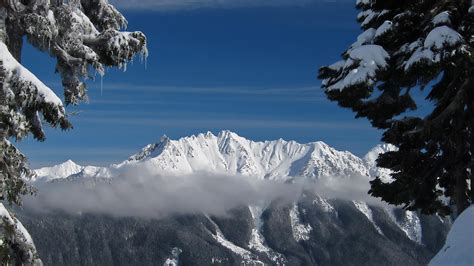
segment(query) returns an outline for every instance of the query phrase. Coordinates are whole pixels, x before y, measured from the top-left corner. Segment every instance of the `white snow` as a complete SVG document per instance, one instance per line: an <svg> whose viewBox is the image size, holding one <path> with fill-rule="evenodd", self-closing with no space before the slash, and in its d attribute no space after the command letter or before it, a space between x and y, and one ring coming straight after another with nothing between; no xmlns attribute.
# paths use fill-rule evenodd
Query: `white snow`
<svg viewBox="0 0 474 266"><path fill-rule="evenodd" d="M361 22L361 26L365 27L369 24L375 19L377 19L386 14L390 11L387 10L375 11L371 9L367 9L369 10L365 10L359 13L357 17L360 20L364 20Z"/></svg>
<svg viewBox="0 0 474 266"><path fill-rule="evenodd" d="M178 261L175 259L167 258L167 259L164 264L164 266L178 266Z"/></svg>
<svg viewBox="0 0 474 266"><path fill-rule="evenodd" d="M379 13L369 9L370 10L365 10L359 13L358 15L358 19L365 19L361 22L361 26L363 26L363 27L369 24L373 20L379 16Z"/></svg>
<svg viewBox="0 0 474 266"><path fill-rule="evenodd" d="M171 252L171 257L166 259L164 266L178 266L179 264L179 256L182 252L182 250L180 248L176 247L174 247Z"/></svg>
<svg viewBox="0 0 474 266"><path fill-rule="evenodd" d="M383 235L383 233L379 226L374 222L373 217L372 211L369 206L365 202L361 201L353 201L354 204L357 209L364 214L367 218L373 225L379 234Z"/></svg>
<svg viewBox="0 0 474 266"><path fill-rule="evenodd" d="M7 47L3 42L0 42L0 62L2 62L2 66L7 70L7 73L20 79L26 82L29 82L35 86L38 91L38 94L44 99L37 99L40 101L44 101L59 106L63 106L62 102L53 91L42 82L32 73L24 67L12 56ZM6 78L11 78L10 76Z"/></svg>
<svg viewBox="0 0 474 266"><path fill-rule="evenodd" d="M12 226L13 232L12 231L13 236L10 240L23 252L24 257L24 261L26 265L43 265L37 253L36 248L33 242L32 238L20 221L9 213L2 203L0 203L0 227L3 227L5 223L10 226Z"/></svg>
<svg viewBox="0 0 474 266"><path fill-rule="evenodd" d="M357 48L350 51L350 58L363 61L366 64L372 66L372 65L376 65L380 67L383 67L387 65L386 59L390 58L389 57L388 53L381 46L377 45L364 45L362 46Z"/></svg>
<svg viewBox="0 0 474 266"><path fill-rule="evenodd" d="M367 5L372 3L372 0L357 0L356 3L358 5L362 5L360 4Z"/></svg>
<svg viewBox="0 0 474 266"><path fill-rule="evenodd" d="M404 64L405 71L407 71L415 65L422 62L424 63L431 64L440 62L443 56L456 53L457 51L466 52L462 47L459 49L454 49L452 48L464 43L464 39L459 33L448 26L443 25L433 28L424 40L419 40L413 43L408 46L404 46L400 51L412 52L411 56ZM449 19L449 12L443 12L435 17L436 21L438 24Z"/></svg>
<svg viewBox="0 0 474 266"><path fill-rule="evenodd" d="M410 239L420 244L422 243L422 232L421 223L419 218L417 214L411 211L406 211L405 214L404 219L402 223L402 228Z"/></svg>
<svg viewBox="0 0 474 266"><path fill-rule="evenodd" d="M372 28L370 28L368 29L362 33L357 37L357 41L351 46L352 49L367 44L371 44L373 41L376 34L376 29ZM341 62L346 62L344 61L343 61Z"/></svg>
<svg viewBox="0 0 474 266"><path fill-rule="evenodd" d="M418 47L415 51L411 56L405 63L405 71L409 70L412 66L418 63L422 62L435 63L440 62L441 58L439 53L435 53L430 49L425 49L422 47Z"/></svg>
<svg viewBox="0 0 474 266"><path fill-rule="evenodd" d="M330 69L338 71L344 67L346 61L345 60L341 60L327 67ZM352 45L357 45L357 43L356 43Z"/></svg>
<svg viewBox="0 0 474 266"><path fill-rule="evenodd" d="M374 78L377 72L386 68L387 66L387 61L390 57L383 47L378 45L369 44L367 45L363 45L350 50L348 53L349 58L347 60L344 68L350 70L350 71L345 77L334 84L327 87L327 90L342 90L348 87L364 83L373 84L374 82ZM354 64L358 67L353 68Z"/></svg>
<svg viewBox="0 0 474 266"><path fill-rule="evenodd" d="M263 265L265 264L257 259L254 259L251 252L250 251L236 245L230 241L226 239L220 229L214 221L208 217L209 221L215 226L216 230L216 234L211 234L217 242L234 253L238 255L244 260L243 263L245 265Z"/></svg>
<svg viewBox="0 0 474 266"><path fill-rule="evenodd" d="M35 170L36 176L31 180L37 182L49 182L60 179L64 179L69 177L76 176L82 178L91 178L96 177L105 178L109 178L112 176L112 172L113 168L110 169L105 167L85 166L81 166L77 164L71 160L69 160L61 164L50 167L45 167Z"/></svg>
<svg viewBox="0 0 474 266"><path fill-rule="evenodd" d="M378 169L375 164L375 157L385 149L389 150L391 146L377 146L362 159L346 151L338 151L323 142L317 142L302 144L292 141L279 140L260 142L255 142L244 138L230 131L222 131L216 136L210 132L174 140L165 137L155 144L150 144L124 162L106 167L80 166L71 161L51 167L47 167L36 170L37 177L32 181L50 181L74 176L74 178L110 178L114 176L118 176L134 167L144 167L152 174L163 174L182 175L205 172L215 174L233 174L250 176L262 179L285 181L291 180L295 177L307 177L311 179L317 179L329 176L348 177L358 175L374 177L381 174L388 176L388 169Z"/></svg>
<svg viewBox="0 0 474 266"><path fill-rule="evenodd" d="M257 206L250 206L249 209L253 218L254 228L252 228L251 238L248 247L250 250L254 250L265 254L277 265L284 265L284 258L281 254L276 252L270 248L266 245L264 236L261 232L263 224L262 215L264 208Z"/></svg>
<svg viewBox="0 0 474 266"><path fill-rule="evenodd" d="M39 180L42 179L46 181L50 181L56 179L65 178L78 173L82 171L83 167L75 163L71 160L69 160L61 164L50 167L46 167L35 170L36 175L35 180Z"/></svg>
<svg viewBox="0 0 474 266"><path fill-rule="evenodd" d="M363 158L369 170L371 178L372 177L379 177L383 182L388 183L392 181L391 172L391 170L385 168L377 167L376 162L380 154L387 153L385 152L394 151L398 149L393 145L389 144L379 144L370 150Z"/></svg>
<svg viewBox="0 0 474 266"><path fill-rule="evenodd" d="M440 50L446 46L451 47L463 42L463 38L458 32L447 26L443 25L435 28L429 33L425 40L424 45L425 48L437 49Z"/></svg>
<svg viewBox="0 0 474 266"><path fill-rule="evenodd" d="M455 221L449 233L448 234L446 242L442 249L438 253L430 262L429 266L470 266L474 265L474 206L471 206L462 213Z"/></svg>
<svg viewBox="0 0 474 266"><path fill-rule="evenodd" d="M451 24L450 13L449 11L443 11L437 15L432 19L432 23L436 26L443 24Z"/></svg>
<svg viewBox="0 0 474 266"><path fill-rule="evenodd" d="M393 222L395 222L399 227L406 235L409 239L419 244L422 244L422 231L420 219L416 213L411 211L404 211L403 214L402 220L400 221L396 218L394 213L395 209L386 209L386 211L391 218Z"/></svg>
<svg viewBox="0 0 474 266"><path fill-rule="evenodd" d="M325 212L332 213L336 213L337 216L337 213L333 206L329 203L326 199L319 196L316 196L316 199L313 200L313 205L317 205L322 208Z"/></svg>
<svg viewBox="0 0 474 266"><path fill-rule="evenodd" d="M262 179L280 179L284 181L296 176L304 176L314 178L332 175L339 176L347 176L354 174L368 175L369 172L360 158L346 151L338 151L323 142L318 142L303 144L292 141L279 140L260 142L254 142L229 131L222 131L216 136L210 132L182 138L178 140L171 140L167 138L162 138L159 143L148 145L138 153L132 156L126 161L112 166L111 171L119 172L135 165L146 168L152 173L190 174L198 172L206 172L232 174L236 174L256 177Z"/></svg>
<svg viewBox="0 0 474 266"><path fill-rule="evenodd" d="M294 204L289 213L292 230L294 239L298 242L301 241L306 241L310 239L310 234L312 230L312 227L308 224L303 224L300 219L300 213L297 204Z"/></svg>
<svg viewBox="0 0 474 266"><path fill-rule="evenodd" d="M392 30L393 24L393 22L387 20L379 27L377 29L375 33L375 38L377 38L383 35L391 30Z"/></svg>
<svg viewBox="0 0 474 266"><path fill-rule="evenodd" d="M249 245L249 248L252 249L256 250L260 252L268 253L271 250L264 243L264 238L262 234L261 233L261 227L263 224L263 220L262 222L261 216L263 212L263 208L255 206L250 206L249 209L251 213L255 227L252 229L252 233L251 238Z"/></svg>

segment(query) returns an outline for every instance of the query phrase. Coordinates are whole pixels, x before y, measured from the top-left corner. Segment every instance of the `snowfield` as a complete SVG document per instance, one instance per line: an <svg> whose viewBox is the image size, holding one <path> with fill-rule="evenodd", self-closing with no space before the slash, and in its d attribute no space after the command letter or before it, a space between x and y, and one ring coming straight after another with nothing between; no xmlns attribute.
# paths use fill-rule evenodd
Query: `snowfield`
<svg viewBox="0 0 474 266"><path fill-rule="evenodd" d="M380 153L395 150L393 145L379 145L370 150L362 159L346 151L339 151L322 142L302 144L292 141L279 140L260 142L254 142L229 131L223 131L216 135L209 133L172 140L165 136L156 143L148 145L125 161L108 167L81 166L69 160L62 164L51 167L46 167L36 170L36 176L33 182L50 182L78 180L80 181L109 180L120 177L130 178L130 174L144 170L153 176L172 175L175 182L193 174L201 176L205 173L224 176L235 175L244 176L256 181L265 180L280 183L290 183L302 181L319 182L320 191L333 196L341 194L351 185L362 183L368 186L368 181L376 176L380 176L383 180L390 180L390 170L377 168L375 161ZM414 213L406 212L400 221L396 219L391 209L387 209L387 213L402 231L414 242L421 243L421 228L418 216ZM270 254L277 260L279 255L269 251L260 232L260 217L266 206L252 206L252 212L255 226L249 248ZM308 240L313 229L310 225L301 222L298 206L294 204L289 213L294 239L298 241ZM356 200L352 203L373 225L375 229L380 235L385 235L380 227L375 223L371 209L366 201ZM326 212L338 215L326 198L317 196L312 205L320 206ZM351 179L349 186L345 179ZM361 191L365 195L365 186ZM223 241L219 236L214 236Z"/></svg>
<svg viewBox="0 0 474 266"><path fill-rule="evenodd" d="M375 161L380 153L395 150L394 146L386 145L376 146L361 158L347 151L338 151L324 142L298 143L294 141L279 140L258 142L250 140L229 131L223 131L216 135L210 132L174 140L164 136L157 143L149 144L125 161L105 167L82 166L70 161L51 167L47 167L36 170L37 177L32 181L40 190L37 198L24 205L41 210L59 210L73 215L86 213L111 215L115 217L139 217L165 220L184 214L194 218L189 220L193 237L199 235L207 243L218 247L213 253L201 258L204 264L217 264L230 261L235 258L247 265L287 265L293 263L285 250L305 254L304 247L324 248L323 253L331 254L335 241L328 241L335 236L343 249L345 241L356 241L351 245L359 245L359 238L347 237L362 232L371 239L367 248L374 250L384 243L379 252L388 252L392 258L403 258L413 264L416 260L425 264L432 258L425 255L429 248L440 248L443 242L433 245L431 239L442 241L446 234L449 223L445 223L436 217L432 219L384 205L367 196L368 181L377 176L390 182L390 170L377 168ZM188 241L183 241L165 247L175 250L174 254L167 254L162 263L166 265L176 265L180 259L179 250L189 250ZM410 246L417 255L407 254L396 245ZM180 235L184 227L178 226L182 221L173 229ZM387 260L384 254L376 254L380 260ZM359 262L367 261L366 257L359 257ZM189 253L184 253L180 256L189 257ZM237 213L231 211L241 207ZM321 255L311 253L309 257Z"/></svg>
<svg viewBox="0 0 474 266"><path fill-rule="evenodd" d="M465 210L455 221L447 237L446 243L438 254L430 262L429 266L470 266L474 265L474 206L472 206Z"/></svg>
<svg viewBox="0 0 474 266"><path fill-rule="evenodd" d="M329 176L348 177L355 174L372 178L378 176L389 179L389 170L377 168L375 162L378 154L395 149L389 145L380 145L373 148L365 157L360 158L347 151L339 151L320 141L304 144L280 139L272 141L256 142L249 140L230 131L221 131L217 136L209 132L182 138L178 140L172 140L165 136L161 138L159 142L148 145L125 161L108 167L80 166L69 160L62 164L51 167L46 167L36 170L37 177L32 181L48 181L73 177L77 178L106 177L118 176L132 168L142 167L153 173L159 174L168 173L180 175L185 175L200 172L209 172L219 174L235 174L255 177L263 179L287 181L297 176L315 179Z"/></svg>

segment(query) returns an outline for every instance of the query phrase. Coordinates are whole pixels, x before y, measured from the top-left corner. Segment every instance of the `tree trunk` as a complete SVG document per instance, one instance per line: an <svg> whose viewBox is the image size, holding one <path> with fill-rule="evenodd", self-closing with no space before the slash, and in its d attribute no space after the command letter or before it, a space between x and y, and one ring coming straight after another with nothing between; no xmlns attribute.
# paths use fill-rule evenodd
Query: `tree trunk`
<svg viewBox="0 0 474 266"><path fill-rule="evenodd" d="M455 192L455 196L457 215L459 216L469 205L467 194L467 183L466 176L464 171L456 170L454 174L455 174L456 181ZM471 189L472 187L472 182L471 184ZM472 176L471 179L472 181Z"/></svg>
<svg viewBox="0 0 474 266"><path fill-rule="evenodd" d="M8 36L8 38L7 45L10 52L15 58L18 62L21 62L21 55L23 44L23 31L19 25L19 19L11 15L7 17L6 22L6 28Z"/></svg>
<svg viewBox="0 0 474 266"><path fill-rule="evenodd" d="M471 163L470 172L470 177L469 182L470 180L470 188L469 186L470 191L469 195L470 205L474 205L474 175L473 171L474 171L473 163ZM470 144L473 145L474 147L474 144ZM470 159L473 160L474 160L474 159ZM472 154L471 156L473 156Z"/></svg>

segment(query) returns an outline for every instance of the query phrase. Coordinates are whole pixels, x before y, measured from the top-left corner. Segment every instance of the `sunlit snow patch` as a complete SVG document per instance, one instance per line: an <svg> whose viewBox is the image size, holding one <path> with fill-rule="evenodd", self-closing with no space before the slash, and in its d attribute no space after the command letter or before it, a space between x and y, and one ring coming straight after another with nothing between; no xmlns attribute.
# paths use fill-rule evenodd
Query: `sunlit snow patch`
<svg viewBox="0 0 474 266"><path fill-rule="evenodd" d="M308 224L303 224L300 220L300 213L298 209L298 206L295 204L290 210L290 220L294 239L299 242L300 241L306 241L310 239L310 234L312 230L312 227Z"/></svg>
<svg viewBox="0 0 474 266"><path fill-rule="evenodd" d="M274 251L268 247L265 243L265 239L261 231L263 224L262 218L261 217L263 212L263 208L255 206L251 206L249 209L251 213L252 217L254 221L254 228L252 228L251 238L248 247L253 250L266 254L276 265L284 265L284 257L280 254Z"/></svg>
<svg viewBox="0 0 474 266"><path fill-rule="evenodd" d="M353 201L354 204L357 209L364 214L373 225L379 234L383 235L383 233L379 226L377 225L376 224L373 219L373 215L372 211L368 205L367 204L367 203L360 201Z"/></svg>

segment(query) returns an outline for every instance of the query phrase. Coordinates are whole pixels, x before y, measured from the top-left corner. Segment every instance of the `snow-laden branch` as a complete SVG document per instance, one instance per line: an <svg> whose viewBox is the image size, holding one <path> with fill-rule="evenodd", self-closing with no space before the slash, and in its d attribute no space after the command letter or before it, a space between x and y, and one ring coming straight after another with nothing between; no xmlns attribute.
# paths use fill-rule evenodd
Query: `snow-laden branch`
<svg viewBox="0 0 474 266"><path fill-rule="evenodd" d="M2 263L9 262L17 262L22 261L21 265L34 266L38 266L43 265L39 257L32 239L30 235L18 219L17 219L6 209L2 203L0 203L0 254L2 258Z"/></svg>

